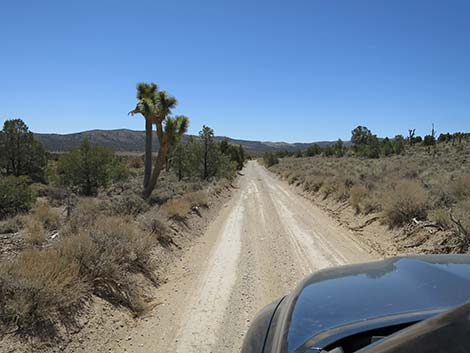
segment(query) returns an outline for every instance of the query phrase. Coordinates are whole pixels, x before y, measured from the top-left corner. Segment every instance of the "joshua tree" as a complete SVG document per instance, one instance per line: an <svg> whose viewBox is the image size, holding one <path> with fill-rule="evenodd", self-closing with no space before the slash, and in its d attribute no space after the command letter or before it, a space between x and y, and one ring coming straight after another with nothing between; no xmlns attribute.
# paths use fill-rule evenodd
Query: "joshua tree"
<svg viewBox="0 0 470 353"><path fill-rule="evenodd" d="M153 123L156 119L158 111L158 86L154 83L149 84L143 83L139 83L137 86L137 96L138 102L135 109L128 113L134 115L139 113L143 115L145 119L145 130L146 134L145 149L144 175L143 188L147 188L151 177L152 165L152 136L153 138L152 129Z"/></svg>
<svg viewBox="0 0 470 353"><path fill-rule="evenodd" d="M159 140L160 146L156 161L149 184L144 188L143 195L144 198L148 198L154 189L161 171L165 164L166 158L172 146L176 145L187 131L189 124L189 119L184 116L179 116L174 118L166 117L165 119L156 121L157 131L157 136Z"/></svg>
<svg viewBox="0 0 470 353"><path fill-rule="evenodd" d="M157 85L153 83L149 84L141 83L137 87L137 97L139 100L135 109L128 114L142 114L146 120L146 136L145 165L144 184L143 197L148 198L154 189L158 178L162 169L165 164L166 158L172 144L176 144L187 130L189 122L188 118L181 116L170 119L171 110L175 107L177 103L176 99L164 91L158 91ZM155 165L152 173L152 127L155 123L157 136L160 146Z"/></svg>
<svg viewBox="0 0 470 353"><path fill-rule="evenodd" d="M414 142L415 134L415 129L408 129L409 134L408 137L409 145L412 146Z"/></svg>

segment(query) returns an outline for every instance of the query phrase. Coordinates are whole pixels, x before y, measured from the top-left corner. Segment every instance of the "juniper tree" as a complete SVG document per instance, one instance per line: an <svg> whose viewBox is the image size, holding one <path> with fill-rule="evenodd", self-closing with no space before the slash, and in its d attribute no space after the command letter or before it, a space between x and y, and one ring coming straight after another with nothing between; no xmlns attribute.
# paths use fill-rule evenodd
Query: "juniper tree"
<svg viewBox="0 0 470 353"><path fill-rule="evenodd" d="M405 148L405 138L401 135L396 135L393 140L393 152L396 154L402 154Z"/></svg>
<svg viewBox="0 0 470 353"><path fill-rule="evenodd" d="M180 143L176 145L172 152L171 160L172 164L172 168L173 168L179 180L183 180L181 179L186 175L188 168L190 160L188 154L188 150L186 145Z"/></svg>
<svg viewBox="0 0 470 353"><path fill-rule="evenodd" d="M0 133L0 171L7 175L22 176L28 176L35 181L44 181L45 177L45 172L47 165L47 155L41 143L35 140L33 134L25 123L20 119L13 119L4 121L3 129Z"/></svg>
<svg viewBox="0 0 470 353"><path fill-rule="evenodd" d="M308 157L310 157L321 154L322 150L322 149L318 144L314 144L310 146L309 146L305 152L305 155Z"/></svg>
<svg viewBox="0 0 470 353"><path fill-rule="evenodd" d="M93 146L88 139L84 139L77 150L60 155L57 165L57 169L61 184L77 190L81 194L88 196L97 195L99 187L106 187L112 181L123 179L127 176L127 166L119 160L110 149L99 146Z"/></svg>

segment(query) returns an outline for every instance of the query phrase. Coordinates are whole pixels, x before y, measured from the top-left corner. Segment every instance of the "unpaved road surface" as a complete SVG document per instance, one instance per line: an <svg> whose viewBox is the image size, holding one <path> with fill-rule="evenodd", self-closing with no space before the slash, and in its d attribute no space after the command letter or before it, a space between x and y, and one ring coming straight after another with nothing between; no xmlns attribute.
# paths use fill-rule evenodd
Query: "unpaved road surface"
<svg viewBox="0 0 470 353"><path fill-rule="evenodd" d="M203 237L199 238L174 269L166 284L159 289L158 296L161 304L129 330L129 335L110 351L145 352L210 353L239 352L244 335L257 311L277 298L291 291L301 279L313 271L332 266L371 260L374 256L354 241L352 236L312 203L298 195L285 183L268 172L255 161L251 161L243 171L243 175L239 180L239 188L231 199L220 212Z"/></svg>

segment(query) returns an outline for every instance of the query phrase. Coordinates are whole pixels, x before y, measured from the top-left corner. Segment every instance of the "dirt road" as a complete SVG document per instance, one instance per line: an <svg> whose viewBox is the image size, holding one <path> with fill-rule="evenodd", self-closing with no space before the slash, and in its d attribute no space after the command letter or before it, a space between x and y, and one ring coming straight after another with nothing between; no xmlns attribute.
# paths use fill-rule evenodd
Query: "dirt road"
<svg viewBox="0 0 470 353"><path fill-rule="evenodd" d="M238 352L251 320L260 308L292 290L303 277L313 271L331 266L370 260L374 257L355 242L347 231L339 226L322 211L297 194L284 182L279 180L252 160L243 171L244 175L239 180L239 188L206 232L187 253L180 263L176 264L168 283L159 289L158 294L162 304L130 330L129 336L111 351L200 353L211 352Z"/></svg>

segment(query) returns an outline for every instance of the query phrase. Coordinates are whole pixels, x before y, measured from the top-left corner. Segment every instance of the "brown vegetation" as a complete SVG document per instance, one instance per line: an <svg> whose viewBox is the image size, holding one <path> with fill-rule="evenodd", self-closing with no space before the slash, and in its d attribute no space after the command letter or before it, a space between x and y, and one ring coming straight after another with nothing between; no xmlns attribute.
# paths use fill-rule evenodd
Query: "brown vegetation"
<svg viewBox="0 0 470 353"><path fill-rule="evenodd" d="M45 333L54 335L57 325L70 325L78 318L84 303L88 303L95 296L102 298L114 305L129 309L131 313L138 314L144 312L147 307L149 286L158 284L156 259L154 254L159 244L167 248L176 244L172 238L175 230L167 224L176 221L186 221L190 210L209 206L208 187L217 189L226 181L180 181L173 171L163 171L154 197L147 201L140 196L143 166L131 159L128 163L133 169L127 181L118 181L100 190L96 197L82 197L74 195L70 191L55 185L40 187L40 196L29 213L5 219L0 222L0 234L9 233L12 240L19 242L13 251L0 253L0 332L15 330L24 334L45 337Z"/></svg>
<svg viewBox="0 0 470 353"><path fill-rule="evenodd" d="M436 144L433 148L433 154L429 153L425 147L416 145L409 147L403 154L373 159L359 158L351 156L339 158L320 156L300 158L290 157L280 159L279 163L269 168L279 174L291 184L301 185L304 191L324 199L333 200L352 207L355 212L363 215L374 214L374 219L378 219L392 228L427 223L455 236L451 241L459 244L448 248L448 251L467 252L470 244L470 223L468 219L470 208L470 143L463 141L461 145L453 146L447 143Z"/></svg>

